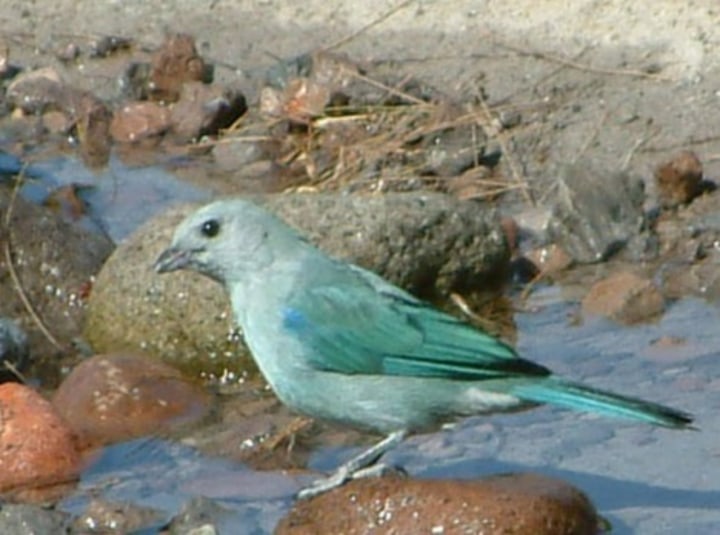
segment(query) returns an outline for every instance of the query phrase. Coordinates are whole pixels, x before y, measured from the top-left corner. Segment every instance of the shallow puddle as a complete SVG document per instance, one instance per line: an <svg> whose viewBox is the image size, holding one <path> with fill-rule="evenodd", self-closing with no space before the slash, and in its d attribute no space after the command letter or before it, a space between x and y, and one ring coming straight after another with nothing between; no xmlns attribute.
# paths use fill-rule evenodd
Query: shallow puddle
<svg viewBox="0 0 720 535"><path fill-rule="evenodd" d="M597 416L544 407L520 414L466 419L450 430L410 438L385 458L389 463L402 466L413 476L433 478L470 478L505 472L533 471L561 478L586 491L601 513L613 524L613 533L711 533L720 523L720 465L716 431L720 425L720 333L717 328L720 312L719 308L702 300L684 299L672 305L658 323L624 328L603 320L592 320L578 326L570 326L575 307L561 300L559 288L539 289L524 306L528 311L517 314L519 349L524 356L544 363L563 375L604 388L656 401L689 411L697 417L698 431L671 431ZM211 497L229 508L226 526L243 526L243 533L267 533L290 508L295 491L312 476L253 471L240 463L205 457L192 448L158 439L146 439L109 447L86 473L76 494L62 502L62 509L82 513L91 496L160 509L168 520L191 496ZM316 471L329 470L356 450L327 444L314 452L308 466ZM676 346L668 349L657 342L671 336Z"/></svg>
<svg viewBox="0 0 720 535"><path fill-rule="evenodd" d="M54 191L67 186L74 186L80 199L86 204L87 212L81 223L105 232L116 242L128 235L146 220L164 210L172 204L183 202L196 202L208 200L211 196L210 192L182 181L159 165L134 167L126 165L116 156L111 157L107 167L97 172L90 170L79 160L72 156L59 156L23 167L22 163L8 155L0 153L0 170L16 172L22 169L25 175L21 193L26 199L43 204Z"/></svg>

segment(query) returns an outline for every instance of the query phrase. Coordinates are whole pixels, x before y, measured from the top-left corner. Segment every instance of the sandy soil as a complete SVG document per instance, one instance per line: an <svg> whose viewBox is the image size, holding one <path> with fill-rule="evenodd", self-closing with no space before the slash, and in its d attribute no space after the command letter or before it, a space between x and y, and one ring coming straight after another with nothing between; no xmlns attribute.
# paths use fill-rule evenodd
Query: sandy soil
<svg viewBox="0 0 720 535"><path fill-rule="evenodd" d="M646 0L629 3L622 0L517 0L502 3L461 0L393 2L382 0L336 4L323 2L166 0L162 2L65 0L32 2L4 1L0 7L1 32L11 49L11 58L24 65L47 65L64 42L88 40L99 35L115 34L135 38L151 47L158 45L167 31L186 31L196 36L202 55L218 63L217 75L220 80L241 80L250 95L258 86L254 75L276 60L321 47L347 53L354 59L394 59L403 69L464 100L483 86L490 104L510 103L523 114L523 128L513 130L512 152L521 172L542 196L561 161L589 159L610 170L628 165L644 176L669 152L681 147L694 149L704 163L707 177L720 175L720 142L715 125L720 124L720 6L713 0L680 3L673 0ZM90 60L62 70L70 78L92 79L101 96L118 92L116 80L105 76Z"/></svg>

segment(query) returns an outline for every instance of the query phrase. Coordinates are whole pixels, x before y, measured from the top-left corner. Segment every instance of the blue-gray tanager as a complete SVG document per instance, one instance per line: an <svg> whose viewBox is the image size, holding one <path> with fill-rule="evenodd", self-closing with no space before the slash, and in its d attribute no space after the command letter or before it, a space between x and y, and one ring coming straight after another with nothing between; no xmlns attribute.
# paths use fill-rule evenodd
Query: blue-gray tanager
<svg viewBox="0 0 720 535"><path fill-rule="evenodd" d="M222 200L203 207L179 224L170 247L158 259L155 266L159 273L183 269L195 270L223 284L230 295L233 312L261 372L281 401L299 412L315 417L387 434L387 438L339 468L333 476L300 493L308 497L338 485L364 469L411 432L430 429L459 417L522 409L544 403L632 419L670 428L687 428L692 421L691 415L665 406L606 392L562 379L543 366L519 357L512 347L485 332L435 308L363 268L327 256L291 228L261 208L245 200Z"/></svg>

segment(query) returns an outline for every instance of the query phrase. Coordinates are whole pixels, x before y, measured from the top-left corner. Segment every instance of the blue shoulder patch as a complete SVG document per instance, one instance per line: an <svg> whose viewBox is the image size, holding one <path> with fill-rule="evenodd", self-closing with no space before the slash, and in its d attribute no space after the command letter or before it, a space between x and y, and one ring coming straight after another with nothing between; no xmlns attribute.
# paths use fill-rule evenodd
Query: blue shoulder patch
<svg viewBox="0 0 720 535"><path fill-rule="evenodd" d="M301 330L307 327L308 323L304 315L298 310L293 308L285 307L282 312L283 326L291 330Z"/></svg>

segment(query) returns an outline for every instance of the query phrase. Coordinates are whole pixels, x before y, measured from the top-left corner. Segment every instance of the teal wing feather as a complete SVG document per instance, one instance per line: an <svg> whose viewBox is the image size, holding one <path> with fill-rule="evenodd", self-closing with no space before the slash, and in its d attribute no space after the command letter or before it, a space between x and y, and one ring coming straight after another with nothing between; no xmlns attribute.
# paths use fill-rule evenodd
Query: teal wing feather
<svg viewBox="0 0 720 535"><path fill-rule="evenodd" d="M547 376L551 372L538 364L519 358L511 347L495 337L423 302L369 272L353 267L324 277L325 282L302 287L294 292L283 312L283 323L286 330L301 339L308 349L306 358L314 368L349 374L381 374L471 380L477 380L524 376Z"/></svg>

